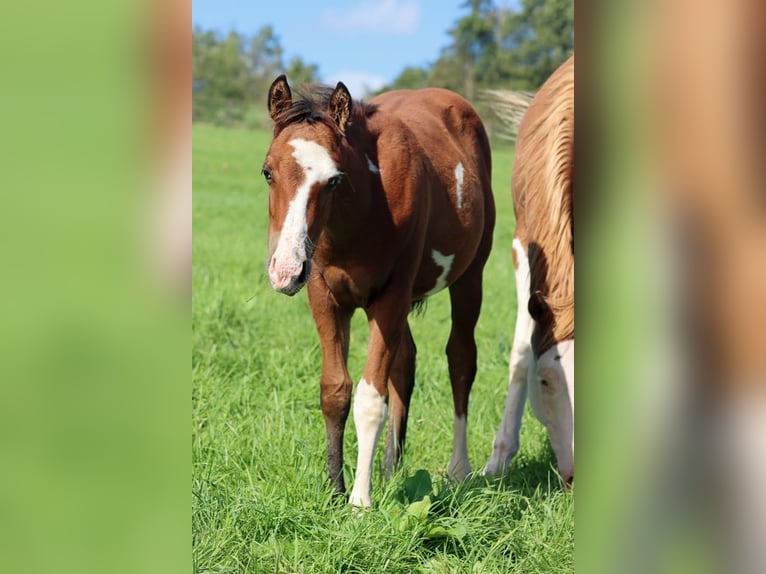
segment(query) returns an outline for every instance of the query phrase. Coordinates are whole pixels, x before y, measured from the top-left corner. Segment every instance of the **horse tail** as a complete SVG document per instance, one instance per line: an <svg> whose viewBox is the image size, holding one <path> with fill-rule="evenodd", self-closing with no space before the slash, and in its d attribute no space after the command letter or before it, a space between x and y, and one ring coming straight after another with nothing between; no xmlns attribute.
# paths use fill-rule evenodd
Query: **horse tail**
<svg viewBox="0 0 766 574"><path fill-rule="evenodd" d="M498 90L486 90L481 93L481 98L490 108L500 121L499 129L497 133L499 137L515 143L517 137L520 124L534 97L534 93L526 91Z"/></svg>

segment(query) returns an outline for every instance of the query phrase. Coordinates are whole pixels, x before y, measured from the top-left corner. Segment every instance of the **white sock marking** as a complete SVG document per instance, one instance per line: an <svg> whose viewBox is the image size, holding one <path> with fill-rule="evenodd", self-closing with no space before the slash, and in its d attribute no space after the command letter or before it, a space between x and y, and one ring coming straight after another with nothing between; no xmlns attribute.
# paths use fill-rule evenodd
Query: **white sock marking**
<svg viewBox="0 0 766 574"><path fill-rule="evenodd" d="M316 182L326 180L340 172L326 149L315 142L298 138L288 142L294 149L293 156L304 173L304 178L289 206L274 255L277 265L277 269L288 275L298 273L306 258L305 243L307 232L307 223L306 216L310 190Z"/></svg>
<svg viewBox="0 0 766 574"><path fill-rule="evenodd" d="M357 386L354 402L354 420L358 441L358 453L356 474L352 491L349 500L352 505L371 507L371 477L372 465L377 441L387 414L387 406L384 397L379 394L373 385L368 383L363 377Z"/></svg>
<svg viewBox="0 0 766 574"><path fill-rule="evenodd" d="M493 451L490 459L484 469L483 473L489 475L501 474L507 470L511 460L519 449L519 431L527 396L527 378L531 357L530 339L534 325L527 308L530 286L529 264L527 255L520 240L514 237L512 247L516 255L517 267L515 271L517 306L517 313L514 338L509 361L509 385L503 417L493 442Z"/></svg>
<svg viewBox="0 0 766 574"><path fill-rule="evenodd" d="M442 271L436 281L435 286L424 295L426 296L430 296L444 289L447 284L447 278L454 260L455 255L445 255L434 249L432 253L432 257L437 266L441 267Z"/></svg>
<svg viewBox="0 0 766 574"><path fill-rule="evenodd" d="M454 428L453 449L451 460L448 469L449 476L455 480L460 481L465 479L471 471L470 464L468 460L467 445L466 418L464 414L460 416L455 416Z"/></svg>
<svg viewBox="0 0 766 574"><path fill-rule="evenodd" d="M464 177L464 168L462 163L458 163L455 169L456 186L457 202L457 207L460 208L462 207L462 189Z"/></svg>
<svg viewBox="0 0 766 574"><path fill-rule="evenodd" d="M378 174L380 173L380 169L375 165L369 157L365 153L365 157L367 161L369 171L373 173Z"/></svg>

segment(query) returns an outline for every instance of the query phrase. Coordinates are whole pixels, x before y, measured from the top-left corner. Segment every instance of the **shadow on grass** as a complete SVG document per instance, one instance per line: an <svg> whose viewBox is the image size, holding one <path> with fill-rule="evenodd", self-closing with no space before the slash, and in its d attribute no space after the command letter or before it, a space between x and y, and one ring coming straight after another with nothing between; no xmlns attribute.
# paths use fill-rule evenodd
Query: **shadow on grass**
<svg viewBox="0 0 766 574"><path fill-rule="evenodd" d="M563 492L561 481L555 469L555 459L549 447L541 456L529 457L519 456L505 475L500 477L484 477L477 472L459 484L440 473L433 476L426 470L420 469L411 474L404 470L395 474L387 486L378 510L395 529L415 532L423 548L460 557L471 555L474 546L498 536L497 524L503 524L508 528L514 528L513 524L523 520L526 513L559 497Z"/></svg>
<svg viewBox="0 0 766 574"><path fill-rule="evenodd" d="M556 462L554 454L549 444L546 444L545 450L541 455L533 457L526 455L517 455L512 462L511 466L504 474L492 477L477 477L472 480L481 480L483 484L491 484L504 491L514 491L524 496L530 496L539 491L543 494L549 494L562 490L563 484L556 469Z"/></svg>
<svg viewBox="0 0 766 574"><path fill-rule="evenodd" d="M556 469L556 458L550 445L547 441L542 451L534 454L518 454L513 460L508 470L504 474L493 476L483 476L480 469L475 471L467 480L461 483L451 483L456 491L491 488L497 491L517 494L524 497L539 496L547 496L563 490L563 484Z"/></svg>

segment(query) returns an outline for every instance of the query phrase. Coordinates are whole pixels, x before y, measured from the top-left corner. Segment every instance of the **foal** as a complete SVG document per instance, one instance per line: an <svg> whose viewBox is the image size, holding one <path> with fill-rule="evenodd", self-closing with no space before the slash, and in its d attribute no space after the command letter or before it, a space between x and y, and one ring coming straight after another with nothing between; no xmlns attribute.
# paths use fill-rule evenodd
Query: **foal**
<svg viewBox="0 0 766 574"><path fill-rule="evenodd" d="M262 168L269 187L269 277L274 290L293 296L306 283L309 302L322 347L321 403L327 434L327 470L337 493L346 492L342 471L344 430L351 402L352 381L347 369L350 323L355 308L365 309L370 331L368 358L354 397L354 421L359 442L356 475L349 502L370 507L371 470L377 438L390 411L384 467L390 472L398 463L405 440L409 403L414 384L416 348L406 319L413 304L449 286L453 323L446 348L455 412L453 452L447 472L460 481L470 472L466 444L466 419L469 393L476 373L476 348L474 332L481 306L483 269L490 252L495 215L491 184L491 155L483 124L473 108L461 97L444 89L402 90L381 94L367 103L354 102L342 82L334 89L318 88L294 101L285 76L278 77L269 89L268 108L274 123L274 137Z"/></svg>

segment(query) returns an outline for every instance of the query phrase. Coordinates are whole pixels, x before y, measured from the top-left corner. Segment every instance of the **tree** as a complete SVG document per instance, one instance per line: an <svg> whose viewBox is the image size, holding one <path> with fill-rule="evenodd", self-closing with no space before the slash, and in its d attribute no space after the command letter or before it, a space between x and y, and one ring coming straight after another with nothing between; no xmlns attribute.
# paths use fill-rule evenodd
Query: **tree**
<svg viewBox="0 0 766 574"><path fill-rule="evenodd" d="M298 86L317 83L319 82L318 66L315 64L307 64L299 57L294 57L291 61L285 72L290 83L294 86Z"/></svg>
<svg viewBox="0 0 766 574"><path fill-rule="evenodd" d="M391 90L398 89L416 89L425 87L432 85L429 81L429 71L423 67L410 66L405 68L393 82L382 87L375 93L380 93Z"/></svg>
<svg viewBox="0 0 766 574"><path fill-rule="evenodd" d="M511 48L507 53L507 64L527 85L522 87L537 89L574 50L574 9L572 0L522 0L522 11L506 19L504 23L502 34L507 46Z"/></svg>
<svg viewBox="0 0 766 574"><path fill-rule="evenodd" d="M230 115L247 100L249 90L247 69L242 57L245 38L232 30L223 40L213 32L208 31L194 30L192 40L193 62L193 119L209 118L218 109L225 117Z"/></svg>
<svg viewBox="0 0 766 574"><path fill-rule="evenodd" d="M449 31L453 39L453 43L447 50L445 55L457 63L461 73L462 81L462 93L470 100L476 96L477 68L481 60L490 59L494 56L496 47L494 29L494 15L496 11L492 0L469 0L463 4L463 8L470 8L470 14L458 20L454 28Z"/></svg>
<svg viewBox="0 0 766 574"><path fill-rule="evenodd" d="M473 101L481 89L509 89L536 90L572 52L574 39L573 0L521 0L520 11L496 7L492 0L468 0L461 5L469 12L457 21L450 31L451 42L443 48L439 58L429 66L421 69L427 72L426 84L413 68L406 68L389 87L420 87L427 85L443 87L460 93Z"/></svg>
<svg viewBox="0 0 766 574"><path fill-rule="evenodd" d="M257 93L266 93L271 83L283 70L283 51L279 39L272 26L268 25L260 29L258 33L250 40L247 55L247 66L251 81L250 91Z"/></svg>
<svg viewBox="0 0 766 574"><path fill-rule="evenodd" d="M192 44L193 64L193 120L225 124L259 126L268 119L265 108L265 98L269 86L279 74L286 73L293 84L316 83L318 79L318 67L314 64L308 64L298 57L293 58L286 70L283 61L283 50L278 37L271 26L265 26L250 38L233 31L224 36L212 31L205 31L198 28L193 30Z"/></svg>

